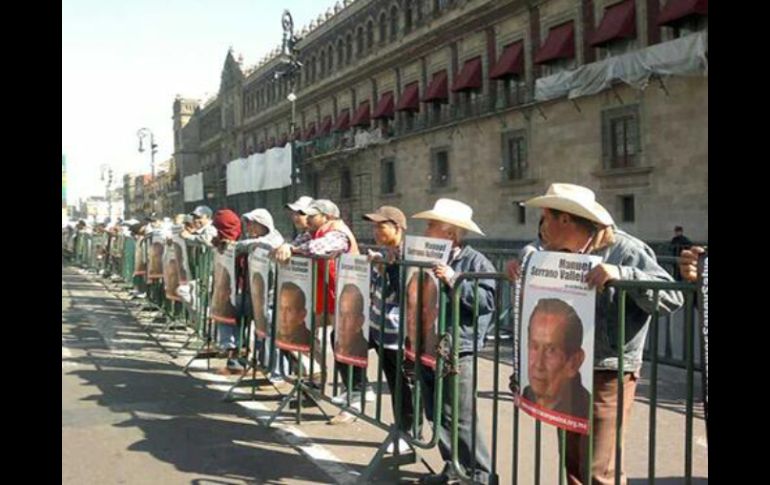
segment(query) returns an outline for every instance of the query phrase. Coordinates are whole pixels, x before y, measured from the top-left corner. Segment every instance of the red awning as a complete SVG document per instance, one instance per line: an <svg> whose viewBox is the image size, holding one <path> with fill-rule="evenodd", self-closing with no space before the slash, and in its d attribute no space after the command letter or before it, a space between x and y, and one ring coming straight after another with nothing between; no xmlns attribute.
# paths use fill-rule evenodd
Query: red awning
<svg viewBox="0 0 770 485"><path fill-rule="evenodd" d="M396 111L419 111L419 82L416 81L405 86L404 90L402 92L398 103L396 107Z"/></svg>
<svg viewBox="0 0 770 485"><path fill-rule="evenodd" d="M316 135L316 131L315 122L311 122L306 129L302 137L304 141L308 141L313 139Z"/></svg>
<svg viewBox="0 0 770 485"><path fill-rule="evenodd" d="M575 56L574 25L574 21L570 21L550 29L548 37L537 53L534 60L534 64L542 64L551 61L564 58L572 58Z"/></svg>
<svg viewBox="0 0 770 485"><path fill-rule="evenodd" d="M625 38L632 38L636 36L635 0L627 0L607 8L599 27L593 35L591 40L590 45L594 47L600 47L613 40Z"/></svg>
<svg viewBox="0 0 770 485"><path fill-rule="evenodd" d="M658 25L669 25L675 23L680 20L693 15L708 15L708 0L668 0L665 6L658 16Z"/></svg>
<svg viewBox="0 0 770 485"><path fill-rule="evenodd" d="M275 137L270 137L268 140L266 149L270 149L273 148L276 146L276 142Z"/></svg>
<svg viewBox="0 0 770 485"><path fill-rule="evenodd" d="M385 93L381 96L377 106L372 117L374 119L387 118L391 119L394 118L394 93L391 91Z"/></svg>
<svg viewBox="0 0 770 485"><path fill-rule="evenodd" d="M324 117L319 133L320 136L326 136L330 134L331 133L332 125L332 119L331 115Z"/></svg>
<svg viewBox="0 0 770 485"><path fill-rule="evenodd" d="M364 126L370 126L370 104L368 100L362 102L356 112L352 120L351 124L353 127Z"/></svg>
<svg viewBox="0 0 770 485"><path fill-rule="evenodd" d="M459 74L455 79L452 86L451 91L456 92L475 90L481 89L482 85L482 61L480 56L466 61L464 64L462 69Z"/></svg>
<svg viewBox="0 0 770 485"><path fill-rule="evenodd" d="M278 141L277 145L280 147L284 147L288 141L288 136L286 132L282 133L278 140Z"/></svg>
<svg viewBox="0 0 770 485"><path fill-rule="evenodd" d="M519 41L514 43L507 45L499 59L490 72L489 79L504 79L524 73L524 56L523 41Z"/></svg>
<svg viewBox="0 0 770 485"><path fill-rule="evenodd" d="M432 80L427 89L426 95L422 99L423 102L440 102L445 103L448 101L447 70L443 70L433 74Z"/></svg>
<svg viewBox="0 0 770 485"><path fill-rule="evenodd" d="M333 131L345 131L349 128L350 124L350 113L349 109L345 109L340 112L337 118L337 120L333 128Z"/></svg>

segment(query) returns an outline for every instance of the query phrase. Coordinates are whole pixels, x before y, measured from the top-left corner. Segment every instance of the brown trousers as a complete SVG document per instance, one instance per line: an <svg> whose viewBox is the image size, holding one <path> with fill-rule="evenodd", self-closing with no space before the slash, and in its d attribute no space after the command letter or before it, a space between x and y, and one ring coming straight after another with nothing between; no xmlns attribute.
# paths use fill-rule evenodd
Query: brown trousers
<svg viewBox="0 0 770 485"><path fill-rule="evenodd" d="M618 401L617 397L618 387L617 371L594 371L593 442L592 485L605 485L614 484L616 464L615 457L617 410ZM583 485L586 474L586 458L588 451L588 438L584 435L566 432L566 454L567 480L570 485ZM637 376L627 372L624 376L623 421L621 450L624 450L624 444L637 384ZM626 485L627 481L621 460L621 485Z"/></svg>

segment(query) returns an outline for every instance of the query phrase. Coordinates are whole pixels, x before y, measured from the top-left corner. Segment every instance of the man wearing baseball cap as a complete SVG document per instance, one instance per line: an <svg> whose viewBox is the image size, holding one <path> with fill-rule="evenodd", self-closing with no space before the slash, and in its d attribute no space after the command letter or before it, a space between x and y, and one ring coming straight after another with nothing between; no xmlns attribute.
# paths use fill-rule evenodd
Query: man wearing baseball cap
<svg viewBox="0 0 770 485"><path fill-rule="evenodd" d="M392 263L400 258L407 225L406 217L400 209L390 206L383 206L371 213L363 215L363 219L372 222L375 243L384 251L380 253L369 250L368 255L371 261L381 262L372 267L370 287L371 291L369 333L369 347L378 350L377 355L381 355L379 349L382 344L382 368L393 398L397 389L400 389L401 397L400 414L402 418L398 428L406 433L411 429L414 415L412 403L412 392L404 373L397 377L399 320L400 316L399 296L400 292L399 266ZM350 398L354 406L360 402L362 376L363 370L354 366L354 386L359 385ZM352 422L353 415L346 413L333 418L337 422ZM409 445L402 439L398 439L400 452L408 451ZM347 396L343 394L331 400L339 404L346 403ZM394 416L398 415L396 401L394 397L391 401ZM392 453L395 443L391 443L385 452ZM401 365L407 365L408 361L404 360Z"/></svg>
<svg viewBox="0 0 770 485"><path fill-rule="evenodd" d="M658 265L654 252L648 245L614 226L613 218L605 208L595 200L595 193L588 188L573 184L553 183L544 196L535 197L525 202L526 206L541 208L543 217L541 245L543 250L598 255L603 261L587 274L587 284L599 290L596 300L593 391L594 400L593 417L593 449L592 476L593 483L604 484L614 483L615 467L621 467L621 484L627 483L622 463L615 463L616 428L618 416L618 355L623 357L623 416L621 436L626 436L651 313L657 309L663 314L668 314L680 308L684 300L679 291L660 291L657 305L652 291L629 291L626 306L626 342L622 350L616 347L618 327L618 296L616 290L605 285L613 281L673 281L672 277ZM585 460L588 444L586 435L567 432L566 453L567 479L568 483L581 483L586 475ZM518 393L518 384L511 375L511 389Z"/></svg>
<svg viewBox="0 0 770 485"><path fill-rule="evenodd" d="M363 219L373 222L376 245L384 247L388 253L399 253L406 227L406 217L400 209L390 206L382 206L375 212L363 215ZM395 314L395 322L388 321L387 335L383 337L383 369L391 389L395 389L395 379L398 326L398 267L389 265L387 270L393 270L387 276L396 276L392 281L396 288L390 288L389 298L390 306L386 308L386 314L391 320ZM378 268L384 273L384 264L375 266L372 276L372 289L377 292L377 298L372 297L370 315L377 315L377 322L370 326L369 341L369 348L378 348L380 340L381 316L380 318L382 291L381 286L386 275L380 274ZM353 389L344 392L333 398L332 402L339 405L347 403L349 391L351 407L360 409L365 373L361 367L353 366ZM329 424L342 424L354 421L356 416L343 411L330 420ZM337 368L342 383L347 383L348 365L338 361ZM382 260L384 255L368 250L369 260ZM409 398L409 411L404 421L411 420L411 394L401 393ZM372 402L376 397L368 390L364 398ZM402 422L402 429L408 431L411 425L404 427ZM387 259L391 261L395 257L391 254ZM394 306L396 311L390 314ZM403 450L408 447L404 443ZM405 404L407 397L401 403Z"/></svg>
<svg viewBox="0 0 770 485"><path fill-rule="evenodd" d="M306 196L300 196L295 202L286 204L285 208L289 211L291 219L296 231L294 239L290 244L294 246L298 246L312 239L312 233L309 229L307 221L307 216L304 211L308 208L313 201L312 197Z"/></svg>
<svg viewBox="0 0 770 485"><path fill-rule="evenodd" d="M214 244L212 242L217 236L217 229L212 223L211 217L213 213L211 209L204 204L195 208L190 214L193 219L193 224L195 228L192 232L185 230L179 235L186 239L200 242L210 247Z"/></svg>
<svg viewBox="0 0 770 485"><path fill-rule="evenodd" d="M328 256L342 253L359 254L358 244L352 232L340 217L340 210L332 201L325 199L318 199L309 204L302 212L307 215L307 222L313 238L297 246L291 245L288 255L285 251L276 251L276 258L279 263L287 263L293 253L308 256ZM336 268L334 259L316 262L316 306L314 310L321 330L332 320L335 310L335 292ZM324 273L328 273L326 320L324 320L323 294L324 282ZM316 336L315 356L320 361L321 351L318 339Z"/></svg>

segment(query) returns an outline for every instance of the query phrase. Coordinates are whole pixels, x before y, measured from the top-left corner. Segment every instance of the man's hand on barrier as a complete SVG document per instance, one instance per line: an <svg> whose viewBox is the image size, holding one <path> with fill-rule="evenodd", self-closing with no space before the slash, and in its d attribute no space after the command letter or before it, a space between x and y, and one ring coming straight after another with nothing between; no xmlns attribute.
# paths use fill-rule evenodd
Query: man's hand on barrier
<svg viewBox="0 0 770 485"><path fill-rule="evenodd" d="M275 258L278 262L283 264L287 262L291 257L292 253L290 244L286 243L277 248L275 251Z"/></svg>
<svg viewBox="0 0 770 485"><path fill-rule="evenodd" d="M506 263L506 272L508 277L511 281L515 281L519 279L521 268L520 262L517 260L511 260Z"/></svg>
<svg viewBox="0 0 770 485"><path fill-rule="evenodd" d="M452 287L452 281L455 275L455 271L449 266L443 263L436 263L433 270L434 274L439 280L443 282L448 286Z"/></svg>
<svg viewBox="0 0 770 485"><path fill-rule="evenodd" d="M599 264L587 274L587 283L590 288L596 287L600 291L602 291L607 283L611 281L620 279L620 271L619 266L607 264Z"/></svg>
<svg viewBox="0 0 770 485"><path fill-rule="evenodd" d="M519 394L520 388L518 381L516 377L516 373L512 374L511 375L509 381L509 388L514 395L515 395Z"/></svg>
<svg viewBox="0 0 770 485"><path fill-rule="evenodd" d="M689 249L686 249L681 252L679 262L679 268L682 278L686 281L693 282L697 280L698 274L698 263L699 255L704 253L705 249L700 246L694 246Z"/></svg>
<svg viewBox="0 0 770 485"><path fill-rule="evenodd" d="M371 249L367 249L367 260L370 262L382 262L384 258L383 254L379 252L373 251Z"/></svg>

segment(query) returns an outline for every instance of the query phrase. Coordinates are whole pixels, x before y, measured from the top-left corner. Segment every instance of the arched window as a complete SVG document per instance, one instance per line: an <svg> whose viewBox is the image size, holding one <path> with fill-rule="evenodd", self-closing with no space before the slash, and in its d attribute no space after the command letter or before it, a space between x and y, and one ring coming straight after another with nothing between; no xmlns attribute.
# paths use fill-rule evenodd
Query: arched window
<svg viewBox="0 0 770 485"><path fill-rule="evenodd" d="M385 12L382 12L379 19L379 40L380 44L384 44L386 40L387 28L387 18Z"/></svg>
<svg viewBox="0 0 770 485"><path fill-rule="evenodd" d="M344 51L343 40L340 38L337 43L337 64L338 68L339 68L344 65Z"/></svg>
<svg viewBox="0 0 770 485"><path fill-rule="evenodd" d="M316 66L316 60L314 56L310 61L310 83L314 83L316 80L316 73L317 75Z"/></svg>
<svg viewBox="0 0 770 485"><path fill-rule="evenodd" d="M345 63L349 65L352 61L352 52L353 46L352 37L350 33L348 33L346 37L345 56Z"/></svg>
<svg viewBox="0 0 770 485"><path fill-rule="evenodd" d="M325 51L322 48L320 55L319 66L319 70L320 76L321 78L325 77L326 63Z"/></svg>
<svg viewBox="0 0 770 485"><path fill-rule="evenodd" d="M390 14L390 41L392 42L396 40L398 32L398 9L394 6L392 6Z"/></svg>
<svg viewBox="0 0 770 485"><path fill-rule="evenodd" d="M404 29L405 33L409 33L411 31L413 23L413 9L411 0L405 0L404 7Z"/></svg>
<svg viewBox="0 0 770 485"><path fill-rule="evenodd" d="M366 33L366 44L367 50L371 50L373 48L374 40L374 26L372 21L371 20L367 22Z"/></svg>
<svg viewBox="0 0 770 485"><path fill-rule="evenodd" d="M363 56L364 48L364 31L362 27L358 27L356 34L356 56L359 58Z"/></svg>

